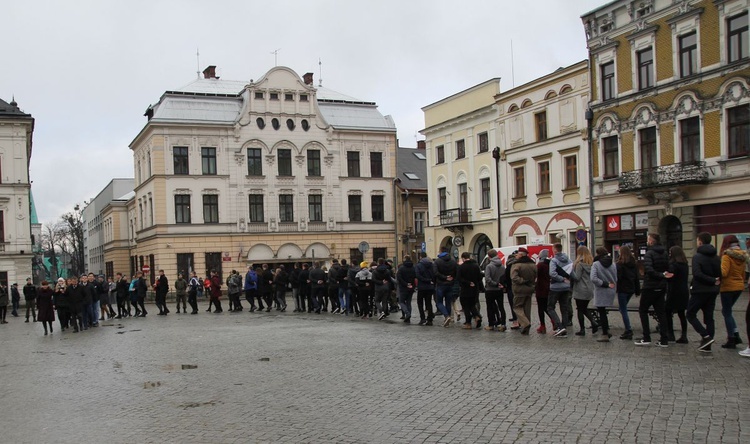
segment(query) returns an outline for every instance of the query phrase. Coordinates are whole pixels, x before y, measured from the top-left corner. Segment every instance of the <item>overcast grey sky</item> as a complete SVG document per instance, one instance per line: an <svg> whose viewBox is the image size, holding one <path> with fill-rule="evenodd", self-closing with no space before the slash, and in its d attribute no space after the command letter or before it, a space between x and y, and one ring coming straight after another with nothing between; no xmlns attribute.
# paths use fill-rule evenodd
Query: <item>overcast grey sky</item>
<svg viewBox="0 0 750 444"><path fill-rule="evenodd" d="M516 86L586 58L586 42L579 16L603 4L606 0L534 0L522 2L506 0L390 0L368 1L349 0L201 1L110 1L102 0L42 1L3 1L1 18L4 41L0 48L0 97L9 102L14 94L20 108L36 118L31 165L32 188L40 221L51 222L83 200L91 199L114 177L133 177L132 156L128 146L147 121L143 114L149 104L156 103L165 90L178 88L197 78L196 48L200 50L200 70L213 63L222 78L233 80L258 79L275 64L272 52L278 48L278 64L288 66L300 74L314 71L316 86L320 75L318 60L322 61L323 86L365 100L377 102L381 113L394 116L401 146L416 146L416 132L424 127L421 107L493 77L501 77L501 90L511 89L513 71ZM511 70L511 38L513 42L514 66Z"/></svg>

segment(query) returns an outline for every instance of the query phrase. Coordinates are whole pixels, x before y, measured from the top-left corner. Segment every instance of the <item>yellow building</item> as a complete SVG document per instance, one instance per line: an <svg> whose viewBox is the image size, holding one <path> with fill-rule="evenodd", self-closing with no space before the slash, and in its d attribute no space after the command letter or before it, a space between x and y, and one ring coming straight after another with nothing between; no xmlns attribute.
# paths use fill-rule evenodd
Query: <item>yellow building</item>
<svg viewBox="0 0 750 444"><path fill-rule="evenodd" d="M645 252L646 232L659 232L666 246L681 245L691 256L696 232L710 231L719 243L724 234L750 234L750 86L748 82L749 66L748 0L655 0L635 2L622 0L611 2L582 16L588 41L593 119L594 187L597 241L616 251L622 245L633 245L638 254Z"/></svg>
<svg viewBox="0 0 750 444"><path fill-rule="evenodd" d="M205 69L204 76L177 90L164 92L158 103L147 109L148 122L131 143L135 170L135 195L127 206L127 230L130 241L130 273L147 267L153 271L164 269L168 277L195 269L201 276L212 268L220 272L263 263L327 262L334 258L357 262L375 257L391 257L395 254L394 195L396 128L390 116L382 116L373 102L356 99L314 84L311 72L302 77L289 68L277 66L255 81L233 81L216 78L214 66ZM113 206L109 211L114 215L124 211ZM122 226L112 222L111 230L122 230Z"/></svg>
<svg viewBox="0 0 750 444"><path fill-rule="evenodd" d="M497 110L494 97L500 92L500 78L494 78L424 107L425 127L420 133L425 136L429 193L429 223L426 229L426 253L434 258L442 246L451 248L453 256L457 258L459 250L472 252L477 258L483 258L487 250L497 244L497 182L496 165L492 152L496 144L496 124Z"/></svg>

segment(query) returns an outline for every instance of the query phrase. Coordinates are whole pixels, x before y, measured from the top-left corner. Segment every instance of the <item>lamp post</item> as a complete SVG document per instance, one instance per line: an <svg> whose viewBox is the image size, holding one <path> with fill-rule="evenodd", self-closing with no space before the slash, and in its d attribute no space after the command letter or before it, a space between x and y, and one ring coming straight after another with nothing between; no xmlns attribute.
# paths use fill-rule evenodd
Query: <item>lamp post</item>
<svg viewBox="0 0 750 444"><path fill-rule="evenodd" d="M593 149L593 142L592 138L593 132L593 123L594 113L589 105L585 113L585 118L587 122L588 163L589 208L590 226L590 238L591 245L588 246L593 250L595 244L595 237L594 194Z"/></svg>
<svg viewBox="0 0 750 444"><path fill-rule="evenodd" d="M492 156L495 160L496 168L496 184L497 206L497 243L496 247L501 247L502 232L501 227L501 211L500 180L500 147L495 147L492 152Z"/></svg>

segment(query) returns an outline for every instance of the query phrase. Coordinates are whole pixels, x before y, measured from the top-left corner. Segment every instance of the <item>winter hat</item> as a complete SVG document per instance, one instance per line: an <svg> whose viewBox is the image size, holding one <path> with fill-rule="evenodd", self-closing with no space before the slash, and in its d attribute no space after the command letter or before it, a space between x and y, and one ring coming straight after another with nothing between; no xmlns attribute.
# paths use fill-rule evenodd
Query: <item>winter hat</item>
<svg viewBox="0 0 750 444"><path fill-rule="evenodd" d="M549 251L545 249L539 253L539 260L543 260L548 258L549 256Z"/></svg>

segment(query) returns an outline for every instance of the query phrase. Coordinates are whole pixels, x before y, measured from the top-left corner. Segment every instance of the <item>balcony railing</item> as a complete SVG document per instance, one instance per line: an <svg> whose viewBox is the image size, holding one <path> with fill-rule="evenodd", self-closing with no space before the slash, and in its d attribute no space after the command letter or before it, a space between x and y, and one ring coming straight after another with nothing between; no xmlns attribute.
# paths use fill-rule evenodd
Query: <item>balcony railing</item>
<svg viewBox="0 0 750 444"><path fill-rule="evenodd" d="M469 209L459 208L455 208L453 209L448 209L440 211L440 224L444 226L447 225L456 225L471 224L471 214Z"/></svg>
<svg viewBox="0 0 750 444"><path fill-rule="evenodd" d="M708 184L709 173L705 161L698 161L673 164L622 173L619 179L619 192L629 192L655 188L694 184Z"/></svg>
<svg viewBox="0 0 750 444"><path fill-rule="evenodd" d="M326 222L323 222L315 221L313 222L309 222L308 225L308 231L317 231L315 232L322 231L326 231L327 227Z"/></svg>

